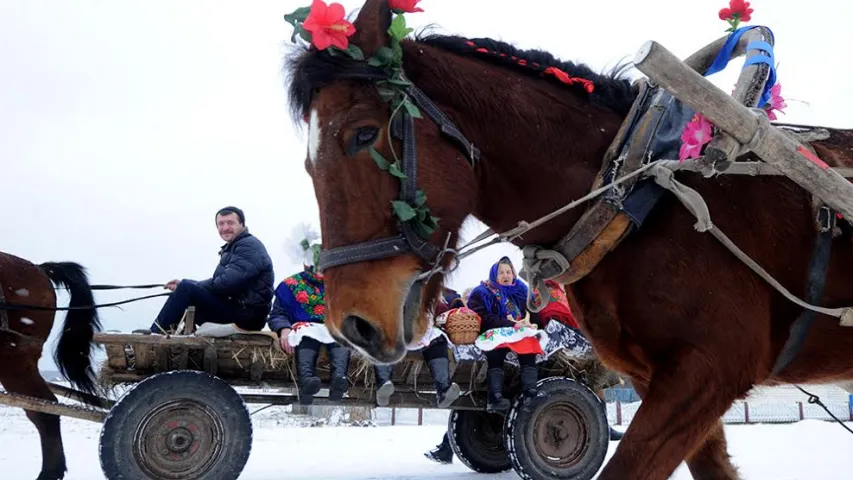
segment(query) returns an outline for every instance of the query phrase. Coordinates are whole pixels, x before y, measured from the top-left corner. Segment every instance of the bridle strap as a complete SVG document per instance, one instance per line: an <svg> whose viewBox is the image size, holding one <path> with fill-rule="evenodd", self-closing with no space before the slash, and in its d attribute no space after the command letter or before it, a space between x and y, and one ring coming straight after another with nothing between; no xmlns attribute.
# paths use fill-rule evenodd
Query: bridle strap
<svg viewBox="0 0 853 480"><path fill-rule="evenodd" d="M399 235L322 250L320 254L317 267L320 271L337 266L365 261L383 259L412 252L432 267L439 260L443 249L432 244L418 233L409 222L398 222ZM402 169L407 178L401 184L399 199L411 205L415 204L417 196L417 148L415 134L414 118L405 109L401 109L398 116L392 122L391 129L394 136L401 140L403 148ZM411 99L439 128L442 134L453 140L457 147L465 154L473 168L480 157L480 151L465 137L451 120L416 86L412 85L407 89Z"/></svg>

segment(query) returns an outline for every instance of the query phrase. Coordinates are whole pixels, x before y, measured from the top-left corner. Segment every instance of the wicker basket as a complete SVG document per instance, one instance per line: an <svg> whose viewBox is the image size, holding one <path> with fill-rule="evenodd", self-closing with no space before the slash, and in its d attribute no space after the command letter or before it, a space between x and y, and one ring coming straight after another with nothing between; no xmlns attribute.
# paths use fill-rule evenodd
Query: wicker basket
<svg viewBox="0 0 853 480"><path fill-rule="evenodd" d="M447 319L444 329L453 344L458 345L462 345L473 344L480 333L481 318L473 311L465 307L461 307L448 312Z"/></svg>

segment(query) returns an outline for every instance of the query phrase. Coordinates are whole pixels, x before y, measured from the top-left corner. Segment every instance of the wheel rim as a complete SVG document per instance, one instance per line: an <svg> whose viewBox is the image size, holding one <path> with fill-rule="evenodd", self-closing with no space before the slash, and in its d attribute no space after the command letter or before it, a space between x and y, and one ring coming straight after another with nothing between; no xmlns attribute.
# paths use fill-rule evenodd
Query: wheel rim
<svg viewBox="0 0 853 480"><path fill-rule="evenodd" d="M544 407L537 416L533 426L533 445L541 461L552 467L563 469L572 467L581 461L589 448L591 441L591 436L583 415L579 410L570 404L561 403Z"/></svg>
<svg viewBox="0 0 853 480"><path fill-rule="evenodd" d="M134 434L134 454L138 465L149 477L176 480L202 477L216 462L221 453L224 434L224 427L216 414L208 406L191 401L179 400L160 405L143 418Z"/></svg>

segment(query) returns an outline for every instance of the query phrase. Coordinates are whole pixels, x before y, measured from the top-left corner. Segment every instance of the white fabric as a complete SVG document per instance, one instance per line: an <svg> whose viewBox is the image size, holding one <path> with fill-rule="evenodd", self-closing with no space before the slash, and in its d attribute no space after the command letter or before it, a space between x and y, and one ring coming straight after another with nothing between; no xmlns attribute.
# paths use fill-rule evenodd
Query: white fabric
<svg viewBox="0 0 853 480"><path fill-rule="evenodd" d="M307 336L325 344L332 344L336 343L335 341L324 324L316 323L299 322L293 326L293 328L288 336L288 343L294 347L298 346L303 337Z"/></svg>

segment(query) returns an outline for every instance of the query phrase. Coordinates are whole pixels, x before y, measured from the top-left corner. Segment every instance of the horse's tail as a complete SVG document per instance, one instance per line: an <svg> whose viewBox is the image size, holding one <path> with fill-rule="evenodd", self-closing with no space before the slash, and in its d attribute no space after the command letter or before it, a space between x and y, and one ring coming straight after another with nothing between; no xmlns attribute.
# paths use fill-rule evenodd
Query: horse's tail
<svg viewBox="0 0 853 480"><path fill-rule="evenodd" d="M81 265L70 262L48 262L38 265L53 283L68 289L70 296L69 308L54 354L54 359L62 376L80 391L91 394L98 393L91 358L94 332L102 329L96 308L79 308L95 305L92 292L85 269Z"/></svg>

